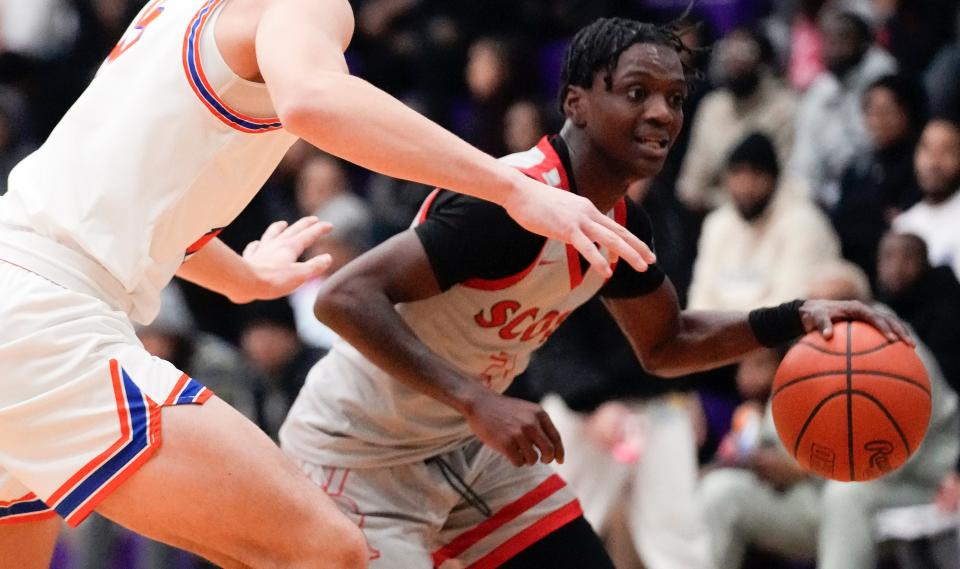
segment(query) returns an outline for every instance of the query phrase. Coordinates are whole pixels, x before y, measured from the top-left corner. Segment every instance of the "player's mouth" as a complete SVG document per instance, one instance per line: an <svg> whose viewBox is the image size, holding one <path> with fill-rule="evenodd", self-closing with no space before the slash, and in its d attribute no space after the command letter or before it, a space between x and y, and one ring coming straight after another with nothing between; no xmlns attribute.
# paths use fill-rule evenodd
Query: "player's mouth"
<svg viewBox="0 0 960 569"><path fill-rule="evenodd" d="M665 157L669 147L669 138L664 136L656 135L649 135L645 136L634 136L635 140L644 153L656 157Z"/></svg>

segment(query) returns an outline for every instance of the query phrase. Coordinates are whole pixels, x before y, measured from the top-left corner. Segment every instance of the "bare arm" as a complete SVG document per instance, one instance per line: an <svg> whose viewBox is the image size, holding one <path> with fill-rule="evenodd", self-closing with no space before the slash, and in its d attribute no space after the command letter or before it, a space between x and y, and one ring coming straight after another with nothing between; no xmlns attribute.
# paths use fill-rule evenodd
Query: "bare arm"
<svg viewBox="0 0 960 569"><path fill-rule="evenodd" d="M257 63L285 129L330 153L383 174L460 192L503 205L515 220L530 231L570 243L578 249L594 268L609 276L609 264L593 243L605 245L640 271L655 259L648 247L599 211L586 199L536 182L476 149L367 82L347 73L343 52L353 31L353 17L348 4L341 0L273 0L261 15L256 37Z"/></svg>
<svg viewBox="0 0 960 569"><path fill-rule="evenodd" d="M394 308L396 303L415 301L440 294L440 289L421 242L411 229L380 245L349 264L329 278L318 295L315 307L317 317L362 353L365 357L399 381L463 414L474 433L485 443L506 456L516 465L532 464L538 460L537 449L543 462L562 461L563 448L555 428L539 405L501 395L488 389L475 379L468 376L429 349L414 333Z"/></svg>
<svg viewBox="0 0 960 569"><path fill-rule="evenodd" d="M327 255L321 255L303 262L298 261L304 251L322 235L330 230L331 226L309 216L288 227L287 222L276 222L267 229L262 238L249 244L243 254L239 255L218 239L214 239L188 259L177 272L178 277L223 295L235 303L246 303L255 300L266 300L286 296L306 281L320 275L330 266L331 258Z"/></svg>
<svg viewBox="0 0 960 569"><path fill-rule="evenodd" d="M645 369L660 376L673 377L714 368L734 363L750 352L761 347L750 326L747 312L701 311L681 311L675 290L671 282L667 279L656 291L648 295L629 298L604 299L605 304L629 340ZM832 334L832 322L842 320L862 320L874 326L893 340L902 339L910 343L909 334L896 319L875 311L859 302L847 302L808 300L800 307L801 319L807 332L818 330L828 337Z"/></svg>

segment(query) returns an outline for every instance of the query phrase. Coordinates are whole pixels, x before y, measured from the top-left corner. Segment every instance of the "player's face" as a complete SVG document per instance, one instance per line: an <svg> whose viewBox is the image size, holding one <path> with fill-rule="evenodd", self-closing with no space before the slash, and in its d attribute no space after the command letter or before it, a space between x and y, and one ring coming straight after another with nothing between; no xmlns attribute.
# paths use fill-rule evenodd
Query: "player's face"
<svg viewBox="0 0 960 569"><path fill-rule="evenodd" d="M603 73L597 73L592 87L584 93L589 108L584 127L592 144L617 161L623 163L635 175L645 178L651 177L659 172L683 124L683 103L688 91L680 58L672 48L650 44L635 44L623 53L612 75L612 88L607 90Z"/></svg>

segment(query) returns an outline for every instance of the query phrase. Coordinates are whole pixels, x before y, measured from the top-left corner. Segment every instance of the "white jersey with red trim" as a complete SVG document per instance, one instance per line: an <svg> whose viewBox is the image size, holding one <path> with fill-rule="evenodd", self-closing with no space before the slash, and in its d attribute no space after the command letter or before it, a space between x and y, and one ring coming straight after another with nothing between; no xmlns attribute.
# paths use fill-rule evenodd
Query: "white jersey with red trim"
<svg viewBox="0 0 960 569"><path fill-rule="evenodd" d="M152 320L159 308L159 291L168 283L188 253L197 250L239 214L258 191L296 138L282 129L264 85L236 77L220 55L212 32L224 0L152 0L145 6L78 101L70 109L42 146L11 172L8 193L0 201L0 258L24 266L62 285L96 293L141 323Z"/></svg>
<svg viewBox="0 0 960 569"><path fill-rule="evenodd" d="M516 376L525 371L531 355L574 310L599 292L607 281L599 273L585 269L576 250L562 241L547 239L534 261L518 274L498 280L469 279L427 299L397 305L398 312L419 338L435 353L497 392L504 392ZM392 378L342 339L312 370L279 435L284 448L294 456L313 464L358 468L387 466L425 459L456 448L472 435L462 415ZM526 152L507 156L503 161L548 184L569 190L569 180L559 157L546 138L538 146ZM608 214L624 225L627 208L622 198ZM434 194L426 200L414 224L425 222Z"/></svg>

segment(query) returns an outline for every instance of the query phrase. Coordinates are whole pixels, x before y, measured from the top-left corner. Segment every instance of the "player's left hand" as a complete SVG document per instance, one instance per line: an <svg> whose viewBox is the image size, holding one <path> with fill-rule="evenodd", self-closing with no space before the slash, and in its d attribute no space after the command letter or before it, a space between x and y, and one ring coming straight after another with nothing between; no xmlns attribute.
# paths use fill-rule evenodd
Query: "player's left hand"
<svg viewBox="0 0 960 569"><path fill-rule="evenodd" d="M268 227L261 239L248 244L241 256L256 276L255 284L247 292L251 296L250 300L268 300L287 296L305 282L320 275L330 267L332 260L330 255L324 254L299 262L301 255L322 236L330 232L333 226L312 216L303 218L291 225L284 221L275 222Z"/></svg>
<svg viewBox="0 0 960 569"><path fill-rule="evenodd" d="M893 315L884 313L857 301L811 300L804 301L800 309L801 319L807 332L820 331L826 340L833 337L833 322L851 320L865 322L877 329L892 342L902 341L911 346L915 345L909 333L900 320Z"/></svg>
<svg viewBox="0 0 960 569"><path fill-rule="evenodd" d="M617 258L623 259L639 272L646 271L649 265L656 262L656 257L650 247L615 221L602 213L587 199L572 193L547 186L522 175L520 180L503 205L509 215L524 228L531 232L568 243L577 249L593 268L606 277L612 276L611 262ZM602 255L597 245L607 248L609 259Z"/></svg>

